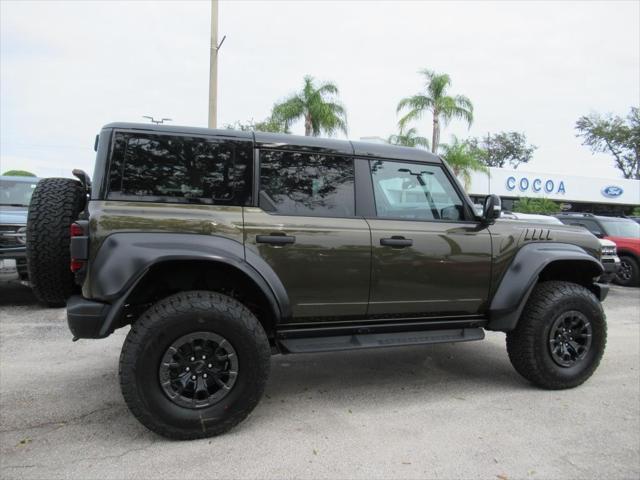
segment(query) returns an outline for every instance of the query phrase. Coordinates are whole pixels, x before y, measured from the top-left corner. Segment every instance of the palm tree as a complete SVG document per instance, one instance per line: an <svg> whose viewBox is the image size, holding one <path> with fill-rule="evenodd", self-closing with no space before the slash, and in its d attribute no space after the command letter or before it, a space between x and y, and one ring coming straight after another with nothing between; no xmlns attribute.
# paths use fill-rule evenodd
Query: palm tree
<svg viewBox="0 0 640 480"><path fill-rule="evenodd" d="M389 143L395 145L399 145L411 147L423 147L429 150L429 141L427 138L417 135L417 128L411 128L405 131L401 128L398 134L391 135L387 138Z"/></svg>
<svg viewBox="0 0 640 480"><path fill-rule="evenodd" d="M443 158L453 170L456 176L462 179L466 190L471 182L471 172L476 171L484 172L488 173L488 168L480 160L476 149L466 141L461 141L453 134L450 144L440 144Z"/></svg>
<svg viewBox="0 0 640 480"><path fill-rule="evenodd" d="M412 121L421 119L425 112L431 112L433 117L433 126L431 147L433 153L437 152L440 136L440 121L445 125L453 119L458 118L465 120L470 127L473 120L473 106L471 102L466 96L460 95L451 96L447 95L447 91L451 84L451 80L448 74L441 74L425 69L420 72L426 77L425 91L403 99L398 103L397 114L408 108L408 112L399 120L399 126L402 128Z"/></svg>
<svg viewBox="0 0 640 480"><path fill-rule="evenodd" d="M305 76L302 90L274 106L272 116L275 121L284 123L285 131L294 122L301 118L305 119L305 136L318 136L322 131L331 137L338 129L347 135L346 111L336 98L339 93L338 88L333 82L326 82L316 86L313 77Z"/></svg>

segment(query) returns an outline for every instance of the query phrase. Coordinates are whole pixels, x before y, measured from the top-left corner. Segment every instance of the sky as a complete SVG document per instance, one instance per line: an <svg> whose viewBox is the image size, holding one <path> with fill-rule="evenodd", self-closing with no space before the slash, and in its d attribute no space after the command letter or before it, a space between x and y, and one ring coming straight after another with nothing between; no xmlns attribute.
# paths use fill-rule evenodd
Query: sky
<svg viewBox="0 0 640 480"><path fill-rule="evenodd" d="M326 1L220 1L219 33L227 36L219 55L219 125L268 117L273 104L300 89L304 75L335 82L348 113L349 139L397 133L397 101L420 91L424 84L418 71L427 68L452 76L451 93L467 95L476 107L472 127L454 120L440 135L445 143L453 133L462 138L512 130L526 133L528 141L538 147L527 171L620 178L609 155L591 153L576 136L574 125L579 116L595 112L625 115L631 106L640 106L640 1L506 2L406 2ZM27 169L41 176L69 176L74 167L93 173L93 141L102 125L115 121L147 122L141 116L170 117L176 125L207 126L210 28L210 1L26 1L0 0L0 170ZM431 117L414 124L422 135L431 137ZM293 126L293 133L303 134L303 124Z"/></svg>

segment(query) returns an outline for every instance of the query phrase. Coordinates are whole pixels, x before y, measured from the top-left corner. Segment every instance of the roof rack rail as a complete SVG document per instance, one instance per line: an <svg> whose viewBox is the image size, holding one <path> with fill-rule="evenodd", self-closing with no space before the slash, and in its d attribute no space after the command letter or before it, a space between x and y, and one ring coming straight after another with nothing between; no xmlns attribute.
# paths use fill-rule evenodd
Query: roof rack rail
<svg viewBox="0 0 640 480"><path fill-rule="evenodd" d="M560 216L564 216L562 215L571 216L592 217L596 216L595 215L591 213L573 212L562 212L556 215Z"/></svg>

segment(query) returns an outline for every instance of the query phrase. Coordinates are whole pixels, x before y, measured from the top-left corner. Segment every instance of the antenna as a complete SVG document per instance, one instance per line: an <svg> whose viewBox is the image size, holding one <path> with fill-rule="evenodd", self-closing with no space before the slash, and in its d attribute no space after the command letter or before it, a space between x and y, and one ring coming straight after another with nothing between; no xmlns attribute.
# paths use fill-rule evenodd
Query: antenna
<svg viewBox="0 0 640 480"><path fill-rule="evenodd" d="M144 118L149 119L151 123L153 123L157 125L162 124L166 121L172 121L172 119L170 118L161 118L160 120L156 120L154 117L145 115L141 117Z"/></svg>

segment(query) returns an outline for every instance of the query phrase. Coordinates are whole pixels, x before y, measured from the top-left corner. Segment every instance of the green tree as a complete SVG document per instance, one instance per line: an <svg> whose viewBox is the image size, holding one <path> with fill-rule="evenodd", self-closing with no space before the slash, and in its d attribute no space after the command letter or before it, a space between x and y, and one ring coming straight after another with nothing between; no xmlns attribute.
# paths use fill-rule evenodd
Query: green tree
<svg viewBox="0 0 640 480"><path fill-rule="evenodd" d="M393 145L397 145L411 147L421 147L429 149L429 140L425 137L419 136L416 128L410 128L405 131L401 128L397 134L393 134L388 137L388 142Z"/></svg>
<svg viewBox="0 0 640 480"><path fill-rule="evenodd" d="M229 129L245 131L255 131L277 133L290 133L286 127L285 124L276 120L272 116L260 122L256 122L252 119L245 123L238 121L231 124L226 124L224 128Z"/></svg>
<svg viewBox="0 0 640 480"><path fill-rule="evenodd" d="M36 177L36 175L28 171L18 170L10 170L5 172L1 175L6 176L21 176L32 177Z"/></svg>
<svg viewBox="0 0 640 480"><path fill-rule="evenodd" d="M548 215L560 212L560 208L559 204L546 198L534 198L525 197L517 199L512 210L519 213L540 214L544 214Z"/></svg>
<svg viewBox="0 0 640 480"><path fill-rule="evenodd" d="M420 72L425 78L426 82L424 91L413 96L402 99L397 106L397 113L408 110L399 122L400 129L404 128L409 122L421 119L425 112L430 112L432 116L432 137L431 148L434 153L438 151L440 136L440 124L446 125L453 119L462 119L470 126L473 121L473 106L471 102L466 96L460 95L451 96L446 94L451 84L451 80L448 74L441 74L425 69Z"/></svg>
<svg viewBox="0 0 640 480"><path fill-rule="evenodd" d="M339 92L338 87L333 82L327 82L316 85L314 78L309 75L305 76L302 90L274 106L272 118L284 125L285 130L288 130L291 124L302 118L304 122L306 136L317 136L324 132L329 137L339 130L347 134L346 110L337 99Z"/></svg>
<svg viewBox="0 0 640 480"><path fill-rule="evenodd" d="M485 137L478 139L471 139L470 142L478 151L480 159L486 166L504 168L507 164L516 169L520 164L529 162L532 159L533 153L538 147L527 143L525 134L513 131L511 132L501 132L494 134L489 134Z"/></svg>
<svg viewBox="0 0 640 480"><path fill-rule="evenodd" d="M471 173L475 171L484 172L488 172L488 168L479 160L477 150L467 141L461 141L453 134L450 144L441 144L440 148L442 152L442 156L452 169L457 177L462 178L466 190L471 182Z"/></svg>
<svg viewBox="0 0 640 480"><path fill-rule="evenodd" d="M583 145L589 146L593 153L601 152L613 155L616 168L623 172L624 178L633 179L640 179L640 108L632 107L626 118L610 115L602 116L596 113L580 117L576 123L575 127L578 132L577 136L583 138Z"/></svg>

